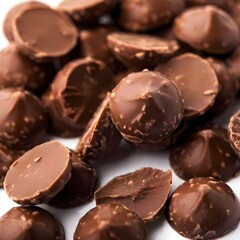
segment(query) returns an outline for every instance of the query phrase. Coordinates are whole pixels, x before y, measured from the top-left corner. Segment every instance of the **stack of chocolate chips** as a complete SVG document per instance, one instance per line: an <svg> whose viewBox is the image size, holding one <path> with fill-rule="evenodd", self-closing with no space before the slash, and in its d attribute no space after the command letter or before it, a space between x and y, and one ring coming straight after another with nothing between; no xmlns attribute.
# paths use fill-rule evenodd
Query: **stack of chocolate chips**
<svg viewBox="0 0 240 240"><path fill-rule="evenodd" d="M23 206L12 209L0 218L0 238L4 240L65 240L64 228L51 214L35 205L46 204L58 208L73 208L81 206L95 197L97 206L83 216L79 216L79 222L73 235L73 240L113 240L117 239L132 240L147 240L147 223L166 215L168 222L178 233L187 238L208 240L219 238L236 228L240 220L240 200L225 182L240 174L240 110L231 117L226 111L236 99L240 88L240 2L233 0L184 0L87 0L65 0L54 9L40 2L32 1L19 4L9 11L4 22L3 31L10 44L0 52L0 184L12 200ZM170 148L170 165L173 170L164 171L150 166L116 177L97 190L97 171L92 167L118 148L121 141L126 141L136 148L154 151ZM46 136L67 138L80 137L76 150L71 150L55 140L50 141ZM225 117L229 122L228 130L211 122L215 117L226 113ZM171 194L173 172L186 181Z"/></svg>

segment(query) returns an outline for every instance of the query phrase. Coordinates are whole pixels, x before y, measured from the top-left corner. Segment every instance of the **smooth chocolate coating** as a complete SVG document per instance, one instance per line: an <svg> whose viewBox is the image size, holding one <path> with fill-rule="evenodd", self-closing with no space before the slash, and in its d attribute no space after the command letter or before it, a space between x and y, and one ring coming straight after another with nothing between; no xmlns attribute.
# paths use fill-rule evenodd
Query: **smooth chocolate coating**
<svg viewBox="0 0 240 240"><path fill-rule="evenodd" d="M129 68L133 68L141 70L145 68L153 69L160 62L165 61L173 56L178 52L179 48L179 44L174 40L170 40L164 39L149 35L116 32L108 35L107 37L108 45L115 57Z"/></svg>
<svg viewBox="0 0 240 240"><path fill-rule="evenodd" d="M219 55L226 54L231 52L238 46L240 39L239 34L239 30L236 23L232 18L232 17L225 12L213 6L206 6L204 7L198 7L187 10L180 15L175 20L173 28L175 34L178 39L189 45L194 49L203 51L210 54L214 54Z"/></svg>
<svg viewBox="0 0 240 240"><path fill-rule="evenodd" d="M48 123L47 115L46 114L38 99L33 95L28 92L23 90L19 88L9 88L0 90L0 142L2 142L6 145L13 148L18 148L22 149L31 147L38 142L46 131Z"/></svg>
<svg viewBox="0 0 240 240"><path fill-rule="evenodd" d="M48 106L48 110L51 122L51 127L50 129L53 134L64 137L75 137L80 136L83 131L96 110L103 100L107 92L113 87L112 73L108 67L101 61L89 58L82 59L78 59L68 63L57 75L52 83L50 92L45 98L46 106Z"/></svg>
<svg viewBox="0 0 240 240"><path fill-rule="evenodd" d="M204 129L191 134L183 141L176 145L172 150L170 156L170 163L173 169L178 176L186 180L196 177L213 177L222 181L226 181L235 176L240 170L240 160L232 149L229 142L228 137L227 130L219 127L214 129L208 128Z"/></svg>
<svg viewBox="0 0 240 240"><path fill-rule="evenodd" d="M35 93L39 93L43 91L49 85L53 78L53 72L51 68L51 64L48 65L44 64L37 64L24 56L20 52L17 47L14 43L10 43L8 47L4 49L0 53L0 88L19 87L23 88Z"/></svg>
<svg viewBox="0 0 240 240"><path fill-rule="evenodd" d="M14 41L14 39L12 31L12 24L15 17L20 11L26 7L34 6L47 7L49 7L48 6L42 3L35 1L27 1L29 2L24 2L17 5L16 5L11 9L10 10L5 17L3 24L3 31L6 37L9 41Z"/></svg>
<svg viewBox="0 0 240 240"><path fill-rule="evenodd" d="M24 150L20 150L12 149L8 147L1 143L0 144L0 188L3 187L3 183L5 178L5 176L10 167L12 163L20 157L24 152Z"/></svg>
<svg viewBox="0 0 240 240"><path fill-rule="evenodd" d="M240 111L231 117L228 128L229 136L229 140L232 147L236 154L240 157Z"/></svg>
<svg viewBox="0 0 240 240"><path fill-rule="evenodd" d="M127 208L121 205L115 204L105 204L96 207L92 209L80 219L80 220L74 234L74 240L80 240L78 239L89 240L97 239L100 240L113 240L117 239L132 240L147 240L147 230L146 226L142 220L140 219L138 215Z"/></svg>
<svg viewBox="0 0 240 240"><path fill-rule="evenodd" d="M164 172L162 170L150 168L143 168L134 172L119 176L114 178L104 186L96 191L95 194L96 203L98 204L115 203L124 205L138 214L143 220L147 222L152 221L160 217L165 207L166 202L170 193L172 184L172 175L171 170Z"/></svg>
<svg viewBox="0 0 240 240"><path fill-rule="evenodd" d="M12 164L5 178L4 187L9 197L16 202L23 205L35 205L47 202L54 197L57 193L61 191L69 180L71 176L72 163L70 150L69 150L57 141L51 141L37 146L28 151Z"/></svg>
<svg viewBox="0 0 240 240"><path fill-rule="evenodd" d="M110 94L108 94L105 99L101 104L86 128L86 130L81 137L80 141L77 147L77 151L82 160L87 161L92 160L96 160L115 150L119 144L121 140L121 135L113 123L111 119L110 111L109 106L109 102Z"/></svg>
<svg viewBox="0 0 240 240"><path fill-rule="evenodd" d="M184 105L185 109L184 114L184 118L188 119L197 117L204 114L214 103L214 102L219 90L219 85L217 77L215 72L208 62L202 58L196 55L190 53L186 53L178 56L165 63L159 65L154 69L164 75L169 79L174 81L179 89L184 100Z"/></svg>
<svg viewBox="0 0 240 240"><path fill-rule="evenodd" d="M98 18L111 12L117 4L118 0L80 0L82 1L76 0L65 0L60 3L57 8L58 10L67 14L76 22L82 24L88 24L96 21Z"/></svg>
<svg viewBox="0 0 240 240"><path fill-rule="evenodd" d="M14 39L18 47L21 51L23 53L33 60L40 62L44 61L51 60L61 57L67 54L76 46L78 38L76 29L70 20L66 16L59 13L49 8L37 6L30 6L21 10L15 17L12 24L13 32Z"/></svg>
<svg viewBox="0 0 240 240"><path fill-rule="evenodd" d="M79 206L85 203L91 199L93 195L96 186L97 176L95 169L88 164L82 161L80 157L73 151L71 151L72 166L71 177L67 184L65 186L62 191L61 191L52 199L47 203L55 207L62 208L71 208Z"/></svg>
<svg viewBox="0 0 240 240"><path fill-rule="evenodd" d="M123 29L132 31L137 32L142 32L156 29L169 24L179 13L183 11L184 7L184 0L150 0L152 1L140 0L136 1L130 0L121 0L115 16L118 23Z"/></svg>
<svg viewBox="0 0 240 240"><path fill-rule="evenodd" d="M178 90L174 83L161 75L159 72L143 71L141 72L133 73L124 78L116 87L112 92L109 104L110 104L110 108L112 119L115 125L119 130L125 139L134 143L146 143L146 144L159 142L171 134L177 127L182 119L183 111L183 102Z"/></svg>
<svg viewBox="0 0 240 240"><path fill-rule="evenodd" d="M4 215L0 219L0 235L2 240L61 240L65 240L65 235L63 227L56 219L52 214L45 210L38 207L15 207L10 210Z"/></svg>
<svg viewBox="0 0 240 240"><path fill-rule="evenodd" d="M219 85L219 92L212 107L211 107L207 113L208 116L214 118L223 113L231 104L234 101L238 91L238 84L237 80L235 76L228 67L226 63L225 62L215 58L207 58L207 60L210 64L213 69L214 69L218 79Z"/></svg>
<svg viewBox="0 0 240 240"><path fill-rule="evenodd" d="M79 34L80 44L80 55L84 57L91 57L102 61L109 67L114 71L118 72L124 68L120 62L113 56L110 50L107 45L107 35L114 31L116 31L116 28L110 27L98 26L100 27L97 27L85 29L80 30Z"/></svg>
<svg viewBox="0 0 240 240"><path fill-rule="evenodd" d="M240 2L237 2L232 9L231 15L237 24L240 30Z"/></svg>
<svg viewBox="0 0 240 240"><path fill-rule="evenodd" d="M215 180L212 178L196 178L188 181L179 187L177 189L171 197L168 212L168 219L171 225L177 232L185 237L196 240L201 239L207 240L214 239L221 237L235 228L239 222L240 216L240 204L237 197L229 186L222 182Z"/></svg>

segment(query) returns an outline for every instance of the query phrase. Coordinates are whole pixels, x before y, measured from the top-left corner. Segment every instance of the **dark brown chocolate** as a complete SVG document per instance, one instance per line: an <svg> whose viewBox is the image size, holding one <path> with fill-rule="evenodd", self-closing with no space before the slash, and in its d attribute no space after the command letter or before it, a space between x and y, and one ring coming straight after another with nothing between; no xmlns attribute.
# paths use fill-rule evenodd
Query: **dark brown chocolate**
<svg viewBox="0 0 240 240"><path fill-rule="evenodd" d="M65 16L49 8L38 6L32 6L26 7L19 12L15 17L12 24L12 27L14 39L18 47L21 51L23 53L33 60L40 62L44 61L51 60L61 57L67 54L76 46L78 38L77 31L71 21Z"/></svg>
<svg viewBox="0 0 240 240"><path fill-rule="evenodd" d="M0 144L0 188L3 187L3 183L5 178L5 176L10 167L12 163L16 160L25 152L24 150L20 150L12 149L8 147L1 143Z"/></svg>
<svg viewBox="0 0 240 240"><path fill-rule="evenodd" d="M230 70L225 62L215 58L207 58L207 60L210 64L213 69L214 69L218 79L219 85L219 92L212 107L211 107L207 113L208 118L214 118L223 113L233 102L234 101L238 91L239 86L238 85L237 79L234 74Z"/></svg>
<svg viewBox="0 0 240 240"><path fill-rule="evenodd" d="M132 31L137 32L142 32L156 29L169 24L184 8L184 0L153 0L149 1L143 0L134 1L130 0L122 0L119 4L115 17L118 23L123 29Z"/></svg>
<svg viewBox="0 0 240 240"><path fill-rule="evenodd" d="M70 150L65 147L57 141L52 141L39 145L28 151L12 164L5 178L4 187L9 197L16 202L23 205L35 205L48 202L50 200L58 193L62 190L71 177L71 172L72 166Z"/></svg>
<svg viewBox="0 0 240 240"><path fill-rule="evenodd" d="M58 136L67 137L75 137L80 136L83 131L96 110L103 100L108 91L112 89L113 84L112 73L108 67L101 61L90 58L86 58L82 59L78 59L68 63L56 76L51 86L51 91L45 99L48 99L46 104L48 107L48 111L50 115L51 125L50 131Z"/></svg>
<svg viewBox="0 0 240 240"><path fill-rule="evenodd" d="M191 134L183 141L179 142L172 150L170 156L170 163L173 169L178 176L186 180L196 177L213 177L222 181L226 181L235 176L240 170L240 160L232 149L229 142L227 130L219 127L217 128L206 128Z"/></svg>
<svg viewBox="0 0 240 240"><path fill-rule="evenodd" d="M240 203L237 197L229 186L222 182L215 180L212 178L196 178L188 181L179 187L177 189L171 197L168 213L168 219L172 227L180 234L185 237L196 240L201 239L207 240L220 238L221 237L232 230L238 225L240 218Z"/></svg>
<svg viewBox="0 0 240 240"><path fill-rule="evenodd" d="M229 140L232 147L236 154L240 157L240 111L231 117L228 128L229 136Z"/></svg>
<svg viewBox="0 0 240 240"><path fill-rule="evenodd" d="M204 114L209 108L213 105L219 90L219 85L217 77L215 72L208 62L202 58L196 55L190 53L186 53L176 57L165 63L159 65L154 69L165 75L169 79L174 81L178 87L184 100L184 105L185 109L184 114L184 118L187 119L194 118Z"/></svg>
<svg viewBox="0 0 240 240"><path fill-rule="evenodd" d="M65 235L63 227L56 219L52 214L45 210L38 207L15 207L10 210L4 215L0 219L0 235L2 240L61 240L65 240Z"/></svg>
<svg viewBox="0 0 240 240"><path fill-rule="evenodd" d="M16 5L11 9L10 10L5 17L3 24L3 31L6 37L9 41L14 41L14 39L12 31L12 24L15 17L20 11L26 7L34 6L47 7L49 7L48 6L42 3L35 1L27 1L29 2L24 2L17 5Z"/></svg>
<svg viewBox="0 0 240 240"><path fill-rule="evenodd" d="M109 106L109 102L110 94L108 94L96 112L86 128L86 130L81 137L80 141L77 147L77 151L82 160L87 161L92 160L96 160L115 150L119 144L121 140L121 135L113 123L111 119L110 111Z"/></svg>
<svg viewBox="0 0 240 240"><path fill-rule="evenodd" d="M28 92L23 90L19 88L9 88L0 90L0 142L1 142L10 147L18 148L22 149L24 148L28 148L39 142L41 138L46 131L48 122L47 116L43 108L40 104L39 100L33 95Z"/></svg>
<svg viewBox="0 0 240 240"><path fill-rule="evenodd" d="M62 208L72 208L77 207L89 201L93 197L94 191L96 186L97 176L95 169L88 164L82 161L80 157L73 151L71 151L72 166L71 177L70 179L61 192L58 193L48 204L49 204L55 207Z"/></svg>
<svg viewBox="0 0 240 240"><path fill-rule="evenodd" d="M37 64L30 60L20 53L15 44L11 43L7 48L3 49L0 53L0 88L19 87L30 91L36 93L41 93L49 85L53 78L53 73L51 64L48 65L44 64Z"/></svg>
<svg viewBox="0 0 240 240"><path fill-rule="evenodd" d="M232 9L231 15L237 24L240 30L240 2L237 2Z"/></svg>
<svg viewBox="0 0 240 240"><path fill-rule="evenodd" d="M160 62L165 61L170 58L174 56L179 50L179 44L174 40L163 39L158 37L153 36L144 34L134 34L130 33L114 32L107 36L108 45L115 57L129 68L139 69L141 70L145 68L153 69Z"/></svg>
<svg viewBox="0 0 240 240"><path fill-rule="evenodd" d="M58 10L67 14L76 22L82 24L88 24L94 22L100 17L109 13L113 10L116 5L118 0L85 0L81 1L77 0L65 0L60 3L57 8Z"/></svg>
<svg viewBox="0 0 240 240"><path fill-rule="evenodd" d="M170 170L165 172L162 171L162 170L150 168L143 168L137 171L116 177L109 182L104 186L96 191L95 194L96 203L98 204L115 203L124 205L138 214L143 220L147 222L152 221L160 217L165 207L166 202L170 193L172 184L172 175Z"/></svg>
<svg viewBox="0 0 240 240"><path fill-rule="evenodd" d="M147 240L147 230L146 226L142 220L140 219L138 215L127 208L121 205L115 204L105 204L96 207L92 209L80 219L80 220L74 234L74 240L81 240L79 239L88 240L94 240L92 239L105 240L121 239L128 240Z"/></svg>
<svg viewBox="0 0 240 240"><path fill-rule="evenodd" d="M124 78L116 87L112 92L109 104L110 104L110 109L113 122L119 130L125 139L131 142L144 144L156 143L161 141L172 133L177 127L182 119L183 111L183 102L178 90L174 83L161 75L159 72L143 71L141 72L133 73Z"/></svg>
<svg viewBox="0 0 240 240"><path fill-rule="evenodd" d="M213 6L206 6L204 7L200 7L192 8L183 12L182 14L175 19L173 30L178 39L189 45L194 49L206 52L206 53L219 55L226 54L231 52L238 46L240 39L239 34L239 30L237 25L230 15L220 9Z"/></svg>

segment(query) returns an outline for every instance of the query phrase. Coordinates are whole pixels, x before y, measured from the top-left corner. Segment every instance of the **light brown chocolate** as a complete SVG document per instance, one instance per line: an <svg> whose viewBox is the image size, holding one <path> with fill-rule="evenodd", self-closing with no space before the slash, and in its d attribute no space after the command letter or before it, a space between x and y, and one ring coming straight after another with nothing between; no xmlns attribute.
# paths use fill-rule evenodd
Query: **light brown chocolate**
<svg viewBox="0 0 240 240"><path fill-rule="evenodd" d="M228 127L229 135L229 140L232 147L235 152L239 157L240 159L240 112L238 112L232 116L229 123Z"/></svg>

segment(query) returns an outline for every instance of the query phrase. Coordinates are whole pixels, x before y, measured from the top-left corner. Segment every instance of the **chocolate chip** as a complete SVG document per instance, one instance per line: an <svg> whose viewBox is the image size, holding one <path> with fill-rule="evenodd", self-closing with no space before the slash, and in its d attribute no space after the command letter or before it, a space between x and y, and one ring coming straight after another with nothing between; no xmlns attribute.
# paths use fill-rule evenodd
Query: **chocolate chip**
<svg viewBox="0 0 240 240"><path fill-rule="evenodd" d="M82 161L77 155L74 151L71 151L72 166L71 177L70 179L63 189L52 199L47 203L55 207L62 208L71 208L79 206L85 203L91 199L93 195L96 186L97 176L95 169L88 164Z"/></svg>
<svg viewBox="0 0 240 240"><path fill-rule="evenodd" d="M115 204L104 204L96 207L91 210L81 218L74 234L74 240L84 239L85 240L89 240L94 238L100 240L113 239L136 240L147 240L147 231L146 226L142 220L140 219L138 215L127 208L121 205Z"/></svg>
<svg viewBox="0 0 240 240"><path fill-rule="evenodd" d="M212 54L220 55L229 53L237 47L240 40L239 35L239 30L234 20L225 12L213 6L207 6L203 7L198 7L190 9L185 11L179 16L175 20L173 30L178 39L188 44L195 49L203 51L207 53Z"/></svg>
<svg viewBox="0 0 240 240"><path fill-rule="evenodd" d="M54 197L57 193L61 191L65 185L69 180L71 176L72 163L71 162L71 155L69 150L61 144L56 141L52 141L37 146L27 152L12 164L5 178L4 187L9 197L16 202L23 205L34 205L47 202Z"/></svg>
<svg viewBox="0 0 240 240"><path fill-rule="evenodd" d="M85 161L94 160L98 160L98 159L115 150L119 144L121 140L121 136L119 132L116 128L111 119L109 107L109 100L110 94L108 94L96 112L86 128L86 130L81 137L81 138L76 150L81 158Z"/></svg>
<svg viewBox="0 0 240 240"><path fill-rule="evenodd" d="M204 114L214 103L216 97L219 91L219 85L217 77L215 72L208 62L200 57L196 55L190 53L186 53L176 57L165 63L158 65L155 70L158 71L164 75L169 79L174 81L178 87L184 100L184 105L185 109L184 114L184 118L187 119L194 118Z"/></svg>
<svg viewBox="0 0 240 240"><path fill-rule="evenodd" d="M19 239L25 240L29 239L36 240L46 239L47 240L65 240L65 236L63 226L56 220L54 216L45 210L38 207L15 207L10 210L4 215L0 219L0 233L1 239L8 240L21 240Z"/></svg>
<svg viewBox="0 0 240 240"><path fill-rule="evenodd" d="M150 168L143 168L134 172L116 177L109 182L104 186L96 191L95 194L96 203L99 204L113 203L122 204L134 211L146 222L152 221L158 218L162 213L171 190L172 180L172 176L171 171L162 172L162 170Z"/></svg>
<svg viewBox="0 0 240 240"><path fill-rule="evenodd" d="M226 181L235 176L240 170L240 160L234 152L231 147L228 138L227 130L220 127L214 128L205 128L201 130L191 134L183 141L176 145L172 150L170 156L170 162L173 169L178 176L186 180L196 177L213 177L222 181Z"/></svg>
<svg viewBox="0 0 240 240"><path fill-rule="evenodd" d="M116 87L112 92L110 100L110 109L113 122L122 134L124 138L131 142L144 144L155 143L159 142L171 134L177 127L182 119L183 109L183 102L178 90L174 83L157 72L145 71L133 73L124 78Z"/></svg>
<svg viewBox="0 0 240 240"><path fill-rule="evenodd" d="M229 140L232 147L236 154L240 157L240 112L237 112L236 114L231 117L228 128L229 132Z"/></svg>
<svg viewBox="0 0 240 240"><path fill-rule="evenodd" d="M0 141L6 145L13 148L28 148L39 142L44 133L46 132L48 121L46 114L38 99L34 96L28 92L17 88L8 88L0 90L0 107L1 111L0 126Z"/></svg>
<svg viewBox="0 0 240 240"><path fill-rule="evenodd" d="M160 62L165 61L176 54L178 52L179 48L177 41L164 39L157 37L149 35L116 32L108 35L107 37L108 45L115 56L120 61L128 67L142 70L142 69L146 68L153 69Z"/></svg>
<svg viewBox="0 0 240 240"><path fill-rule="evenodd" d="M52 60L63 56L67 54L76 46L77 42L77 32L75 28L69 19L63 15L49 8L32 5L25 8L14 18L12 26L13 30L14 39L19 49L26 55L32 59L39 62L42 61Z"/></svg>
<svg viewBox="0 0 240 240"><path fill-rule="evenodd" d="M222 237L224 235L236 227L240 218L240 204L237 197L229 186L222 182L215 180L212 178L196 178L188 181L179 187L177 189L171 197L168 213L168 219L171 225L177 232L185 237L193 239L201 239L208 240Z"/></svg>

